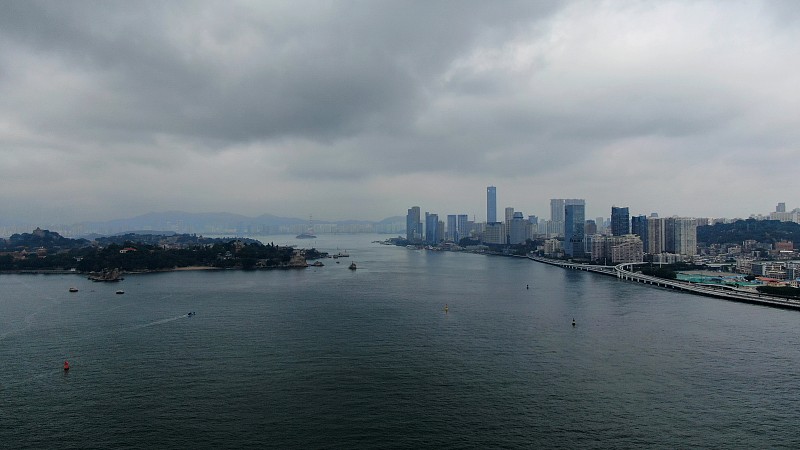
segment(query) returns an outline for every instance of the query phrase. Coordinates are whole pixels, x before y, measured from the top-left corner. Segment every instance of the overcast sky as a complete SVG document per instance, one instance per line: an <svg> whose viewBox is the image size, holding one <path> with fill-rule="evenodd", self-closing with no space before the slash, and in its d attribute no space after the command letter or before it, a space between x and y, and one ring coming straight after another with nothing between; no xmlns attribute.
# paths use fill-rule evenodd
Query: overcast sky
<svg viewBox="0 0 800 450"><path fill-rule="evenodd" d="M553 2L533 1L369 1L192 2L7 1L0 4L0 215L7 219L52 223L123 218L154 211L231 212L254 216L263 214L333 220L351 218L376 220L404 213L412 205L441 215L465 213L485 221L485 186L497 185L499 217L506 206L549 219L549 198L586 198L588 217L609 216L611 205L631 207L631 213L734 218L772 211L780 200L790 209L800 205L800 2L666 1Z"/></svg>

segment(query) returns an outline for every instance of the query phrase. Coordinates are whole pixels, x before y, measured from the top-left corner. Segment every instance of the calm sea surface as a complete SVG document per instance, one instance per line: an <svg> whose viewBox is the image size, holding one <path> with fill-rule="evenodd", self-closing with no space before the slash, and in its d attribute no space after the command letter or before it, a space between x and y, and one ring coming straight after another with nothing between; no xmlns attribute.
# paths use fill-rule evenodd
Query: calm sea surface
<svg viewBox="0 0 800 450"><path fill-rule="evenodd" d="M197 271L128 276L118 284L93 283L80 276L0 275L0 448L345 448L632 448L651 447L800 448L800 313L671 292L583 272L569 271L521 259L423 251L373 244L379 235L337 235L302 242L282 235L261 240L350 253L350 258L324 260L325 267L286 271ZM61 367L66 358L73 368L65 374ZM359 264L357 272L346 269L351 260Z"/></svg>

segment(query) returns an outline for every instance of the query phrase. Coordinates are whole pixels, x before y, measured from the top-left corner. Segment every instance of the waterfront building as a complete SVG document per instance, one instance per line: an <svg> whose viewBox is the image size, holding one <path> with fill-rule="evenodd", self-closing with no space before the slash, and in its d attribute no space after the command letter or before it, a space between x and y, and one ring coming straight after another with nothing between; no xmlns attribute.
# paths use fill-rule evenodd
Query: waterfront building
<svg viewBox="0 0 800 450"><path fill-rule="evenodd" d="M584 252L585 201L582 199L565 200L564 227L564 250L567 255L574 258L583 258Z"/></svg>
<svg viewBox="0 0 800 450"><path fill-rule="evenodd" d="M685 256L672 253L660 253L658 254L650 255L649 260L654 263L667 264L673 264L683 262L687 259Z"/></svg>
<svg viewBox="0 0 800 450"><path fill-rule="evenodd" d="M553 256L563 252L563 242L555 238L551 238L544 241L543 251L545 255L549 256Z"/></svg>
<svg viewBox="0 0 800 450"><path fill-rule="evenodd" d="M418 242L422 240L422 224L420 220L420 206L414 206L407 211L406 221L406 239L411 242Z"/></svg>
<svg viewBox="0 0 800 450"><path fill-rule="evenodd" d="M643 242L638 236L631 234L620 236L609 236L597 235L587 236L587 252L589 252L593 261L605 264L616 264L643 261Z"/></svg>
<svg viewBox="0 0 800 450"><path fill-rule="evenodd" d="M468 218L468 214L459 214L456 218L456 238L455 242L457 243L463 238L468 236L470 231Z"/></svg>
<svg viewBox="0 0 800 450"><path fill-rule="evenodd" d="M514 217L515 212L513 207L506 207L504 211L505 212L504 219L504 223L506 230L507 236L507 240L510 239L511 223Z"/></svg>
<svg viewBox="0 0 800 450"><path fill-rule="evenodd" d="M614 264L637 262L643 262L643 242L638 236L631 234L622 236L616 237L611 237L612 241L611 248L611 259Z"/></svg>
<svg viewBox="0 0 800 450"><path fill-rule="evenodd" d="M447 215L447 232L445 240L452 241L458 244L459 236L457 220L457 216L452 214Z"/></svg>
<svg viewBox="0 0 800 450"><path fill-rule="evenodd" d="M528 238L533 239L539 234L539 226L538 217L534 215L528 215Z"/></svg>
<svg viewBox="0 0 800 450"><path fill-rule="evenodd" d="M529 222L525 220L522 212L515 212L510 222L509 241L510 244L521 244L525 242L529 235Z"/></svg>
<svg viewBox="0 0 800 450"><path fill-rule="evenodd" d="M693 256L697 254L697 241L696 234L697 224L696 220L692 218L671 217L664 219L664 251L681 255L689 256Z"/></svg>
<svg viewBox="0 0 800 450"><path fill-rule="evenodd" d="M665 232L663 219L651 216L647 218L647 232L648 238L647 240L648 244L646 248L646 253L653 255L659 254L665 251L665 240L664 236Z"/></svg>
<svg viewBox="0 0 800 450"><path fill-rule="evenodd" d="M620 207L612 206L611 215L611 231L613 236L621 236L630 234L630 226L629 207Z"/></svg>
<svg viewBox="0 0 800 450"><path fill-rule="evenodd" d="M501 222L491 222L486 224L483 234L482 242L486 244L506 244L506 236L505 225Z"/></svg>
<svg viewBox="0 0 800 450"><path fill-rule="evenodd" d="M486 223L492 223L497 221L496 211L497 213L497 207L496 186L487 186L487 216Z"/></svg>
<svg viewBox="0 0 800 450"><path fill-rule="evenodd" d="M751 263L750 273L753 275L780 280L785 280L787 277L786 262L762 261Z"/></svg>
<svg viewBox="0 0 800 450"><path fill-rule="evenodd" d="M433 245L438 243L438 227L439 225L438 214L434 214L427 212L425 214L425 243Z"/></svg>
<svg viewBox="0 0 800 450"><path fill-rule="evenodd" d="M635 235L639 236L643 243L643 247L646 251L648 247L647 221L647 217L643 215L639 215L631 218L631 233Z"/></svg>

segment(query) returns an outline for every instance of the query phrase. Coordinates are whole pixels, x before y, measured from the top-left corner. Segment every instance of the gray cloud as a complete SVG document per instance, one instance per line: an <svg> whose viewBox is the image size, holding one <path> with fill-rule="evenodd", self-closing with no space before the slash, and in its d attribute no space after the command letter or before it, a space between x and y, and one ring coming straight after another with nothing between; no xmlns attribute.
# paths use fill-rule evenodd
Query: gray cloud
<svg viewBox="0 0 800 450"><path fill-rule="evenodd" d="M786 198L798 168L798 28L786 16L797 12L792 2L629 2L277 2L263 3L177 2L50 2L8 2L0 6L0 141L1 215L40 220L94 220L168 209L221 210L253 215L266 212L297 216L378 218L403 212L412 203L443 213L481 211L484 185L498 184L501 203L546 216L548 197L587 197L591 214L605 214L612 203L669 214L740 215L761 211ZM700 202L693 186L709 198ZM670 183L673 195L662 195Z"/></svg>

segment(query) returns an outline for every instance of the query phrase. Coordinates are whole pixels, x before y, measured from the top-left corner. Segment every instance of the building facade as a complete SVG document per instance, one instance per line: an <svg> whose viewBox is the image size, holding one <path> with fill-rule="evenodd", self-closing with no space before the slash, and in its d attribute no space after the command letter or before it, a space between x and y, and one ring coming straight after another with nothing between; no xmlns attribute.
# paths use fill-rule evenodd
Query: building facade
<svg viewBox="0 0 800 450"><path fill-rule="evenodd" d="M422 240L422 224L420 221L420 207L414 205L412 208L408 209L406 219L406 239L411 242L418 242Z"/></svg>
<svg viewBox="0 0 800 450"><path fill-rule="evenodd" d="M425 242L428 244L437 244L438 242L439 225L438 214L434 214L427 212L425 214Z"/></svg>
<svg viewBox="0 0 800 450"><path fill-rule="evenodd" d="M584 257L584 248L585 206L585 201L582 199L573 199L565 201L564 226L564 250L566 255L575 258L580 258Z"/></svg>
<svg viewBox="0 0 800 450"><path fill-rule="evenodd" d="M620 207L612 206L611 215L611 228L613 236L621 236L630 234L630 224L629 207Z"/></svg>
<svg viewBox="0 0 800 450"><path fill-rule="evenodd" d="M487 186L487 223L492 223L497 221L497 207L496 186Z"/></svg>
<svg viewBox="0 0 800 450"><path fill-rule="evenodd" d="M639 236L642 241L645 252L647 251L648 245L648 238L647 217L643 215L631 217L631 233L635 235Z"/></svg>
<svg viewBox="0 0 800 450"><path fill-rule="evenodd" d="M524 217L522 212L515 212L510 222L509 241L510 244L520 244L525 243L530 233L529 232L530 224Z"/></svg>

